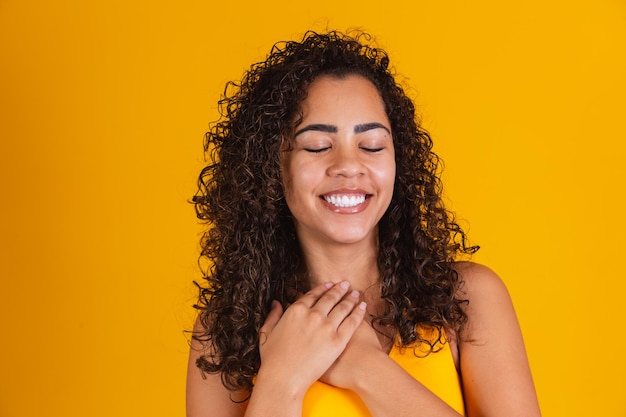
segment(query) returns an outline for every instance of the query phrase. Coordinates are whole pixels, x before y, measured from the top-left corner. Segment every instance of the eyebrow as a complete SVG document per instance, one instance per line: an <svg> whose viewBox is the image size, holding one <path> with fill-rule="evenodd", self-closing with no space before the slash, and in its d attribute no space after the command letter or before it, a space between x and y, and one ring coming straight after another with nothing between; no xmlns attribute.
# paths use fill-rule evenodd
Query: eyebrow
<svg viewBox="0 0 626 417"><path fill-rule="evenodd" d="M310 124L312 125L308 125L301 129L300 129L294 133L294 138L303 133L309 131L316 131L328 133L336 133L338 132L338 128L336 126L324 124Z"/></svg>
<svg viewBox="0 0 626 417"><path fill-rule="evenodd" d="M335 125L321 124L312 124L304 127L295 132L294 138L303 133L309 131L316 131L328 133L338 133L338 129ZM391 134L390 130L382 124L377 122L370 123L359 124L354 127L354 133L356 134L363 133L367 131L380 128L384 130L389 134Z"/></svg>
<svg viewBox="0 0 626 417"><path fill-rule="evenodd" d="M383 124L376 122L372 122L374 123L368 123L356 125L354 128L354 133L356 134L365 132L371 130L380 128L384 130L389 134L391 134L390 130L385 126Z"/></svg>

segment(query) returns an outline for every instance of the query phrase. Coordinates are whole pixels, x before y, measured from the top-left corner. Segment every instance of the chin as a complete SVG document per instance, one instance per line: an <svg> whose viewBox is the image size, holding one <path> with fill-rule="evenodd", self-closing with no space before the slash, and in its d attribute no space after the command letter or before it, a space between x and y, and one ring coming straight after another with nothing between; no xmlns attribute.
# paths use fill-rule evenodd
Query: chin
<svg viewBox="0 0 626 417"><path fill-rule="evenodd" d="M330 240L337 243L346 245L364 243L376 240L375 239L377 234L370 230L366 231L358 230L351 231L345 232L340 235L336 233L329 237L329 241Z"/></svg>

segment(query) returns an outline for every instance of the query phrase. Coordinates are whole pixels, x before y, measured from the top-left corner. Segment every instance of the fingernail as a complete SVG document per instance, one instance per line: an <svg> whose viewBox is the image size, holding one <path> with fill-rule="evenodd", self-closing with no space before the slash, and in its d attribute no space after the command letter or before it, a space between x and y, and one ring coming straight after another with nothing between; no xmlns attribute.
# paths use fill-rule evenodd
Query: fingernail
<svg viewBox="0 0 626 417"><path fill-rule="evenodd" d="M365 302L361 302L358 306L358 308L362 310L366 310L366 304Z"/></svg>
<svg viewBox="0 0 626 417"><path fill-rule="evenodd" d="M343 281L339 284L340 286L340 287L344 289L348 289L350 286L349 282L347 281Z"/></svg>
<svg viewBox="0 0 626 417"><path fill-rule="evenodd" d="M351 296L354 298L358 299L360 296L360 295L359 291L355 290L354 289L351 293Z"/></svg>
<svg viewBox="0 0 626 417"><path fill-rule="evenodd" d="M333 287L333 283L328 282L324 284L325 288L329 289Z"/></svg>

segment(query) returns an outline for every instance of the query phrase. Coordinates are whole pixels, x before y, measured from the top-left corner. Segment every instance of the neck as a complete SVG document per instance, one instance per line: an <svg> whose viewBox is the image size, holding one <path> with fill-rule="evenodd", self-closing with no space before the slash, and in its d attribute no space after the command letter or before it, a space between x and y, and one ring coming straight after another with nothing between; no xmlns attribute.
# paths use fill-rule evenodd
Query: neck
<svg viewBox="0 0 626 417"><path fill-rule="evenodd" d="M311 287L321 283L328 282L336 283L346 280L350 282L352 289L363 292L376 286L379 282L379 274L377 261L378 249L377 243L369 242L360 242L355 244L333 245L326 245L305 244L301 242L301 246Z"/></svg>

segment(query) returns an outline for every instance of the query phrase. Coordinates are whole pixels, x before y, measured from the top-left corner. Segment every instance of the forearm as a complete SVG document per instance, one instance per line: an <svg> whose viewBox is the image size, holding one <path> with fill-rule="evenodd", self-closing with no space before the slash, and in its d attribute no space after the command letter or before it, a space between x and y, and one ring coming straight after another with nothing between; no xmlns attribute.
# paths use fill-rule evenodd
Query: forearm
<svg viewBox="0 0 626 417"><path fill-rule="evenodd" d="M276 379L259 373L249 401L245 417L298 417L302 415L302 406L305 390L290 382L284 379Z"/></svg>
<svg viewBox="0 0 626 417"><path fill-rule="evenodd" d="M368 366L362 368L358 379L353 389L365 403L373 417L460 417L459 413L452 408L409 374L385 354L376 359L368 362Z"/></svg>

